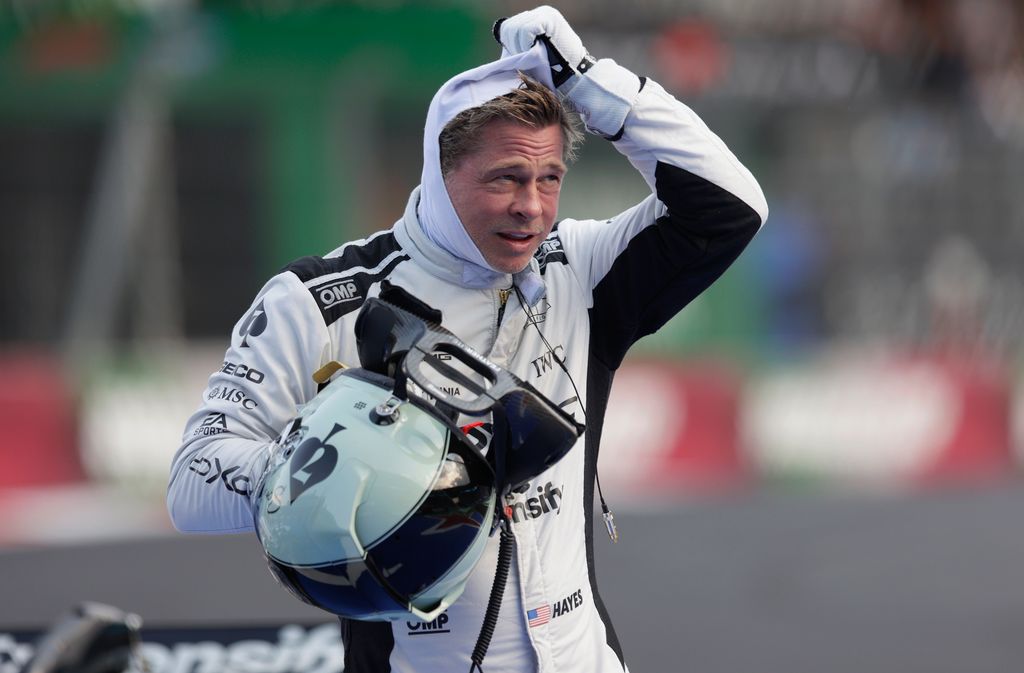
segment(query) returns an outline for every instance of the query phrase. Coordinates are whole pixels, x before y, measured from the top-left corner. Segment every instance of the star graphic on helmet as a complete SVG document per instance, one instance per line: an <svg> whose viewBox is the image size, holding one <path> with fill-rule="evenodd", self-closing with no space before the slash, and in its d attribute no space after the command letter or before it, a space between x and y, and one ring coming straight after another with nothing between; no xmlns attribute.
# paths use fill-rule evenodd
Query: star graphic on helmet
<svg viewBox="0 0 1024 673"><path fill-rule="evenodd" d="M422 535L429 535L443 533L461 526L467 526L479 529L483 521L483 516L478 503L473 503L459 507L453 500L453 506L445 507L443 511L425 512L424 516L431 519L437 519L437 523L422 532Z"/></svg>

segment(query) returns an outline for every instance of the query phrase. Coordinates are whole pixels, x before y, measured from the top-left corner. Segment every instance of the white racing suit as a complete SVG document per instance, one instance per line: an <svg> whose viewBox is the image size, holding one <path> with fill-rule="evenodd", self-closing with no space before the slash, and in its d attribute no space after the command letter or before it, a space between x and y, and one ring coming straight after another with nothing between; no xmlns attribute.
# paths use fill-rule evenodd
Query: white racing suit
<svg viewBox="0 0 1024 673"><path fill-rule="evenodd" d="M589 428L563 460L539 476L510 502L516 553L485 670L595 673L625 670L622 652L596 588L593 549L593 487L603 418L613 376L631 343L654 331L711 284L734 261L767 217L767 206L755 179L695 114L652 81L641 79L641 89L614 145L641 172L653 193L636 206L606 221L562 219L534 256L547 293L532 306L523 306L514 291L501 303L512 276L486 290L462 287L461 262L426 239L416 218L418 190L413 192L404 215L390 230L344 245L327 256L299 259L270 280L237 324L221 368L211 376L200 407L189 420L172 468L167 503L173 522L181 531L223 533L254 530L249 495L263 465L266 447L318 388L310 375L331 360L359 367L352 327L361 305L387 279L443 313L443 325L493 362L515 373L580 421ZM432 624L342 621L347 673L468 671L495 572L498 536L494 534L462 597ZM556 363L562 358L572 379Z"/></svg>

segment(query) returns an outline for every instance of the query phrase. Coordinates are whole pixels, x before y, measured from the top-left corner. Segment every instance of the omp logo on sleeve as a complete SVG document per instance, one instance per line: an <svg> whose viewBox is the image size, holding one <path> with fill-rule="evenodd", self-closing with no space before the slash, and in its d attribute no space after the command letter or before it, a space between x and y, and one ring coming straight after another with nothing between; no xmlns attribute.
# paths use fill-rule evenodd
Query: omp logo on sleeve
<svg viewBox="0 0 1024 673"><path fill-rule="evenodd" d="M338 279L314 288L313 292L316 297L319 304L325 310L332 308L340 304L353 301L362 301L363 297L356 283L350 279Z"/></svg>
<svg viewBox="0 0 1024 673"><path fill-rule="evenodd" d="M534 256L538 261L540 272L543 274L549 264L554 263L568 264L567 259L559 237L554 236L544 241L539 247Z"/></svg>

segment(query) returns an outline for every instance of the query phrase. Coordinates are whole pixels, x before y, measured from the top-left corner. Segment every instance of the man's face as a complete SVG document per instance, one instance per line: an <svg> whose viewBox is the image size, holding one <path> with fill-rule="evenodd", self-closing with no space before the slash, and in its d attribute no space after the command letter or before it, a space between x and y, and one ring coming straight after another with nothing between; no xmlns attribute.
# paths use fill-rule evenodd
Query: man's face
<svg viewBox="0 0 1024 673"><path fill-rule="evenodd" d="M505 121L493 121L482 127L479 149L465 156L444 180L452 203L467 232L488 263L497 271L515 273L525 268L541 243L550 232L556 217L561 186L566 167L562 160L563 144L561 131L558 125L536 128Z"/></svg>

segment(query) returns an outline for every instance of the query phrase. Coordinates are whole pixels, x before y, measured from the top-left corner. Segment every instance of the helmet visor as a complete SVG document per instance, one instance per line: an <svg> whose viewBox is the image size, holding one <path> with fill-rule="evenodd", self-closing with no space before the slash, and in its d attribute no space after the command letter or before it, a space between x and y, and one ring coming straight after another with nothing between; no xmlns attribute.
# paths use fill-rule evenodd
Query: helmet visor
<svg viewBox="0 0 1024 673"><path fill-rule="evenodd" d="M495 421L502 423L504 441L497 445L502 454L493 458L498 465L497 471L504 484L515 487L538 475L563 457L585 428L529 384L519 379L511 373L492 364L453 336L438 330L429 329L407 353L402 364L402 370L411 381L443 404L468 415L478 416L493 413ZM450 394L446 381L458 384L460 395Z"/></svg>

